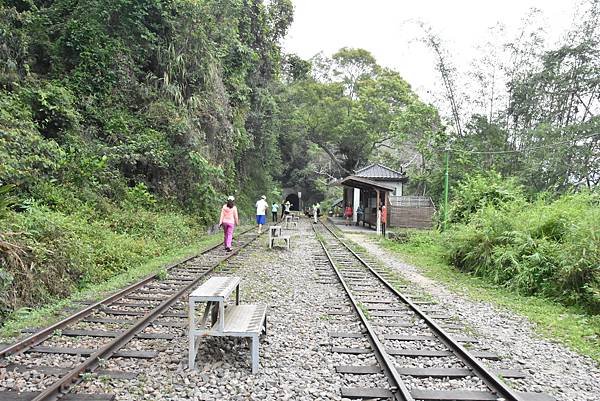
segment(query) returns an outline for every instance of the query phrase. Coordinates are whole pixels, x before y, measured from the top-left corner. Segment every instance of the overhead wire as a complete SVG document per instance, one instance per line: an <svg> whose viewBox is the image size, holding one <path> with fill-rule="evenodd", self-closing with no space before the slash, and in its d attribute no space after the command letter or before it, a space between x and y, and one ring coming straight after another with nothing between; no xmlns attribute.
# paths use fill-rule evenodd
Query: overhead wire
<svg viewBox="0 0 600 401"><path fill-rule="evenodd" d="M453 148L448 148L452 152L459 153L491 155L494 154L500 154L521 153L533 150L541 149L578 141L586 139L597 136L600 136L600 133L597 133L588 135L557 142L550 144L535 146L528 147L528 148L512 150L492 151L472 151Z"/></svg>

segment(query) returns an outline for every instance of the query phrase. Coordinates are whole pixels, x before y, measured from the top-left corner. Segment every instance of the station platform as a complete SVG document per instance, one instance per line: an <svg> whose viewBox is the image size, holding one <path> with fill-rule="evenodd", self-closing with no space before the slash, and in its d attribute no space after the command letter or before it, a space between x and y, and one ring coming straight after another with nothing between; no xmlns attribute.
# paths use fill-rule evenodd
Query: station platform
<svg viewBox="0 0 600 401"><path fill-rule="evenodd" d="M343 232L363 233L368 234L372 234L376 232L375 226L371 228L367 225L363 227L362 222L358 227L355 223L347 226L344 218L340 217L334 217L328 216L327 219Z"/></svg>

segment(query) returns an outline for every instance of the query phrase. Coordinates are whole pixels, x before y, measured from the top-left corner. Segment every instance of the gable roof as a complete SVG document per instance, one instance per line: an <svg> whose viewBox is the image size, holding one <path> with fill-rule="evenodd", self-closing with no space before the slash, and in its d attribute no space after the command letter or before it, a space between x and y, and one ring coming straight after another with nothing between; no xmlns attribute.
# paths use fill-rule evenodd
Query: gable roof
<svg viewBox="0 0 600 401"><path fill-rule="evenodd" d="M348 176L339 182L339 184L346 186L368 190L374 189L392 192L396 189L391 186L385 185L379 182L373 181L366 178L355 176Z"/></svg>
<svg viewBox="0 0 600 401"><path fill-rule="evenodd" d="M405 173L396 171L378 163L375 163L368 166L364 167L360 169L355 172L355 176L365 178L376 180L387 181L406 181L407 179Z"/></svg>

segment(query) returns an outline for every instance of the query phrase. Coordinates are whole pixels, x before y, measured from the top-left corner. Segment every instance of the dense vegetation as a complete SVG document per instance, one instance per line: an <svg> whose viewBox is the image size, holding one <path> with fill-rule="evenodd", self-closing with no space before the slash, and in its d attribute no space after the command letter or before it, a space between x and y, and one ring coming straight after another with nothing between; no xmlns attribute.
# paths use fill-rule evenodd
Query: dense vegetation
<svg viewBox="0 0 600 401"><path fill-rule="evenodd" d="M329 194L333 189L325 185L333 179L345 176L374 161L380 161L393 168L401 169L406 160L398 157L399 153L409 159L413 153L430 155L446 137L441 119L435 107L422 101L398 72L380 66L372 55L364 49L342 48L330 57L319 54L312 58L309 63L292 57L287 60L292 73L281 99L280 113L277 118L280 129L286 133L285 140L287 144L283 151L284 172L283 183L302 184L312 192Z"/></svg>
<svg viewBox="0 0 600 401"><path fill-rule="evenodd" d="M460 185L452 205L451 213L456 224L444 236L447 260L457 268L485 278L494 283L512 288L524 294L539 294L565 303L585 306L591 313L600 313L600 195L587 192L563 195L557 199L551 201L542 197L533 202L525 200L522 187L515 186L514 181L502 181L499 176L494 174L487 177L477 176L469 178Z"/></svg>
<svg viewBox="0 0 600 401"><path fill-rule="evenodd" d="M425 28L423 41L434 51L446 93L436 106L422 101L398 72L382 67L366 49L343 48L331 56L319 54L308 61L281 51L280 44L293 18L291 0L55 0L0 0L0 292L0 318L22 305L34 306L104 279L177 248L195 243L215 217L225 194L235 194L240 208L250 215L253 201L262 194L278 200L282 187L301 187L305 202L334 196L330 181L376 160L409 173L409 193L441 198L445 149L450 148L451 230L444 235L449 263L527 294L541 294L599 311L599 211L597 190L600 179L600 80L600 37L598 1L589 0L563 41L554 47L543 44L532 20L526 20L519 38L493 47L477 62L477 74L466 77L477 86L469 98L458 89L460 78L441 40Z"/></svg>
<svg viewBox="0 0 600 401"><path fill-rule="evenodd" d="M424 41L437 57L439 70L444 86L444 102L448 117L444 141L430 141L429 153L420 156L429 167L422 169L413 182L419 192L428 193L435 199L441 199L444 148L450 150L450 228L442 237L432 236L443 243L445 260L457 268L485 278L494 284L508 287L524 294L538 294L569 305L579 305L595 315L600 312L600 199L598 192L600 181L600 84L600 1L580 1L573 25L556 45L546 46L536 10L524 19L522 30L516 39L504 41L501 28L495 28L493 41L485 44L485 52L474 63L474 72L460 74L453 66L452 57L441 39L424 26ZM428 236L418 235L413 238L418 243Z"/></svg>
<svg viewBox="0 0 600 401"><path fill-rule="evenodd" d="M468 293L470 297L506 307L530 318L539 332L564 342L580 352L600 361L600 195L592 192L567 193L557 198L542 194L532 201L525 196L526 190L512 179L503 179L496 173L468 176L457 185L450 208L452 223L447 231L410 231L392 241L383 241L384 246L400 253L411 262L419 265L424 273L437 281L443 282L459 293Z"/></svg>
<svg viewBox="0 0 600 401"><path fill-rule="evenodd" d="M272 193L281 167L272 117L281 61L279 42L291 22L292 10L289 0L271 1L267 7L261 1L109 0L70 1L4 0L0 1L0 185L4 185L0 200L0 316L20 305L33 305L108 277L169 250L192 243L214 219L223 195L235 193L243 209L260 193Z"/></svg>

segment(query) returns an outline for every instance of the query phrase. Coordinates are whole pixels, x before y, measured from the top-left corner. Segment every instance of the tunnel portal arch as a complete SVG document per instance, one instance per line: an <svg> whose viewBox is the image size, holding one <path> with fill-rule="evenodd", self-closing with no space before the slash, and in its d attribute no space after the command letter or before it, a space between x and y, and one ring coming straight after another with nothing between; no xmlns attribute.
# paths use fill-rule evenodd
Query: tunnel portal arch
<svg viewBox="0 0 600 401"><path fill-rule="evenodd" d="M286 196L285 200L290 202L291 203L291 207L290 209L294 211L299 211L300 209L300 201L298 195L295 193L291 193Z"/></svg>

